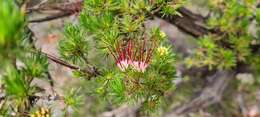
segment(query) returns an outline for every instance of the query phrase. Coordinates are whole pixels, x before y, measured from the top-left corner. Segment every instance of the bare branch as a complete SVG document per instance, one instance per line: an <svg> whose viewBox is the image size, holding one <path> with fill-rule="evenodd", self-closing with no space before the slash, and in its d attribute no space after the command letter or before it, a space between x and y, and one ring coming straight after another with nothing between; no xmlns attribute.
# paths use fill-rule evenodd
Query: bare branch
<svg viewBox="0 0 260 117"><path fill-rule="evenodd" d="M45 55L51 60L54 62L69 68L75 70L79 70L80 68L78 66L72 65L54 56L46 53L44 52L40 52Z"/></svg>
<svg viewBox="0 0 260 117"><path fill-rule="evenodd" d="M68 12L61 12L59 13L58 13L54 15L49 16L42 18L29 20L28 22L31 23L37 23L49 21L61 18L66 17L72 15L72 13Z"/></svg>
<svg viewBox="0 0 260 117"><path fill-rule="evenodd" d="M49 6L42 6L36 9L27 9L30 11L36 10L37 11L45 10L50 11L59 11L59 13L42 18L29 20L28 22L31 23L37 23L49 21L65 17L75 14L81 11L82 9L83 1L77 1L79 2L65 3L60 4L56 4Z"/></svg>
<svg viewBox="0 0 260 117"><path fill-rule="evenodd" d="M74 65L67 63L67 62L60 59L59 58L52 55L48 54L44 52L40 52L45 55L51 60L54 62L64 66L71 69L75 70L79 70L88 74L91 76L95 77L101 75L101 74L97 69L96 67L92 66L91 66L88 68L81 69L79 66Z"/></svg>
<svg viewBox="0 0 260 117"><path fill-rule="evenodd" d="M43 54L46 55L48 58L49 59L56 63L68 68L72 69L73 70L79 70L91 76L89 77L95 77L101 75L100 71L97 71L99 70L95 67L90 65L88 65L88 68L81 69L79 66L73 65L69 63L65 62L67 61L62 60L59 58L49 54L42 51L40 51L42 55ZM29 27L28 30L31 34L30 35L30 43L32 43L33 44L33 48L36 49L36 47L35 47L33 43L34 43L33 37L35 37L34 33Z"/></svg>
<svg viewBox="0 0 260 117"><path fill-rule="evenodd" d="M184 32L195 37L199 37L207 34L212 31L203 26L198 24L198 22L203 23L204 23L205 19L201 15L192 13L192 12L185 8L181 8L177 11L183 16L173 15L175 16L165 16L165 17L159 12L158 12L155 14L156 16L161 18L176 26Z"/></svg>
<svg viewBox="0 0 260 117"><path fill-rule="evenodd" d="M233 71L217 71L214 75L209 78L211 78L213 79L201 92L198 96L190 101L187 102L187 103L180 106L175 107L172 111L166 114L166 117L177 117L181 115L184 115L188 113L193 111L197 111L199 109L204 108L215 103L219 102L221 99L224 91L228 85L230 81L234 78L235 72Z"/></svg>

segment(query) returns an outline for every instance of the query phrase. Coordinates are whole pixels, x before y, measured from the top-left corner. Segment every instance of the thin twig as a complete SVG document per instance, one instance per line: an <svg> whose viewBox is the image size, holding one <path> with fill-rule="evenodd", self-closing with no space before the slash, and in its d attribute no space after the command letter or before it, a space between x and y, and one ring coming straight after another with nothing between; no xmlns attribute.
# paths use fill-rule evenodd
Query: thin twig
<svg viewBox="0 0 260 117"><path fill-rule="evenodd" d="M62 12L58 13L54 15L49 16L42 18L30 20L27 22L32 23L37 23L49 21L61 18L72 15L72 13L68 12Z"/></svg>
<svg viewBox="0 0 260 117"><path fill-rule="evenodd" d="M83 4L83 1L79 1L77 2L65 3L52 5L50 6L46 6L46 8L42 7L43 8L38 8L37 11L46 10L56 10L60 12L43 18L42 18L30 20L27 22L32 23L37 23L49 21L65 17L75 14L76 14L81 11L83 7L82 8ZM30 9L28 10L32 10L34 9Z"/></svg>
<svg viewBox="0 0 260 117"><path fill-rule="evenodd" d="M75 70L80 70L80 67L73 65L70 64L60 59L59 58L49 54L41 51L41 53L45 55L51 60L54 62L69 68Z"/></svg>

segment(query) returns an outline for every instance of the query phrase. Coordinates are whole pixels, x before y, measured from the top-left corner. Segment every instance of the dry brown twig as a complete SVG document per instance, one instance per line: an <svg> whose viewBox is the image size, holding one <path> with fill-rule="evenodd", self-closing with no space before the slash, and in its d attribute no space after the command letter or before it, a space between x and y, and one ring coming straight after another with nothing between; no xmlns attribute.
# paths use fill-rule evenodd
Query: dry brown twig
<svg viewBox="0 0 260 117"><path fill-rule="evenodd" d="M197 111L202 108L208 107L210 105L218 102L222 100L221 99L223 95L223 93L231 80L234 78L235 72L233 71L217 71L214 75L210 76L210 79L214 79L200 92L200 94L186 103L176 107L170 112L165 115L167 117L177 117L181 115L185 115L193 111Z"/></svg>
<svg viewBox="0 0 260 117"><path fill-rule="evenodd" d="M48 6L42 6L41 4L38 6L34 8L29 8L27 12L29 13L30 10L30 12L35 11L58 11L58 13L52 14L52 15L37 19L33 19L28 21L30 23L37 23L49 21L65 17L79 13L81 11L83 3L84 2L80 0L80 1L70 3L66 3L56 4Z"/></svg>

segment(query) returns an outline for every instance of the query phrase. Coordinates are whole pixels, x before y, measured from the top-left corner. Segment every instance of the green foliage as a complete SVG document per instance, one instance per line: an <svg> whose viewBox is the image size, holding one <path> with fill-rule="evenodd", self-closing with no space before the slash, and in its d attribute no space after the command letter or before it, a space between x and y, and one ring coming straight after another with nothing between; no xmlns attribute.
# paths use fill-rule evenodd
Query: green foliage
<svg viewBox="0 0 260 117"><path fill-rule="evenodd" d="M15 111L23 113L23 112L28 111L31 105L30 101L30 97L35 96L33 95L37 92L39 92L35 86L31 86L30 83L32 81L28 81L26 78L25 74L21 71L19 71L12 67L7 67L6 73L3 78L4 78L5 88L5 92L7 95L7 99L11 104L6 106L10 107L10 106L14 108L15 110Z"/></svg>
<svg viewBox="0 0 260 117"><path fill-rule="evenodd" d="M176 10L182 7L186 2L186 0L180 0L182 1L178 0L175 0L174 3L169 4L167 0L157 0L158 5L162 6L161 11L161 12L163 15L164 16L178 15L181 16L181 14Z"/></svg>
<svg viewBox="0 0 260 117"><path fill-rule="evenodd" d="M96 40L100 40L98 42L99 48L103 48L106 51L108 47L112 46L111 49L116 45L110 45L116 41L130 39L136 39L142 37L144 30L143 23L144 25L145 18L150 18L146 15L153 11L153 10L159 6L155 3L151 3L147 0L139 0L135 1L121 0L117 1L117 0L102 1L98 0L94 0L90 1L84 1L84 11L82 11L80 18L80 22L81 26L85 28L89 35L93 36ZM164 0L162 1L156 1L164 4L162 6L170 4L173 2ZM106 7L101 5L106 4ZM175 9L171 11L176 11L176 9Z"/></svg>
<svg viewBox="0 0 260 117"><path fill-rule="evenodd" d="M107 30L112 27L113 19L113 15L111 13L107 12L105 12L105 13L101 15L101 14L96 17L92 15L89 13L84 13L84 16L82 12L81 17L80 19L83 26L87 26L85 28L90 32L94 32L103 34L101 33L103 32L98 32L98 31L106 29Z"/></svg>
<svg viewBox="0 0 260 117"><path fill-rule="evenodd" d="M6 46L7 43L10 46L12 46L13 43L14 45L16 41L18 36L20 35L20 31L23 25L24 20L24 16L23 15L17 6L16 7L13 0L1 0L0 3L0 39L0 46L2 50L2 46Z"/></svg>
<svg viewBox="0 0 260 117"><path fill-rule="evenodd" d="M167 39L166 34L163 32L158 28L152 28L150 32L150 34L151 38L155 38L159 40L157 41L165 41L163 40Z"/></svg>
<svg viewBox="0 0 260 117"><path fill-rule="evenodd" d="M211 1L209 2L212 7L211 8L217 11L213 12L216 14L209 20L209 26L214 26L212 27L219 26L221 30L222 31L226 31L232 34L236 34L236 32L240 31L247 31L250 21L250 19L253 15L254 12L253 5L255 5L255 2L250 2L246 1L240 2L236 0L232 0L228 1L224 1L220 2Z"/></svg>
<svg viewBox="0 0 260 117"><path fill-rule="evenodd" d="M236 65L236 59L237 61L235 54L229 49L225 49L218 45L216 43L212 38L212 37L207 36L202 38L201 38L198 43L199 48L195 50L195 52L193 56L188 58L185 60L186 64L190 67L193 66L200 67L207 66L212 70L213 68L224 69L230 69L235 67Z"/></svg>
<svg viewBox="0 0 260 117"><path fill-rule="evenodd" d="M27 33L24 28L25 24L24 8L19 8L15 1L11 0L1 0L0 3L0 54L0 58L1 64L0 71L3 76L1 80L3 83L3 88L4 92L5 96L3 102L1 100L1 105L0 114L9 116L14 113L17 116L25 116L24 114L29 112L34 103L36 96L34 95L42 90L40 88L31 84L35 77L44 77L48 69L48 65L47 58L38 52L34 53L35 49L33 47L33 42L27 43L24 41L28 38L31 38L30 35L24 34ZM17 63L21 63L20 65Z"/></svg>
<svg viewBox="0 0 260 117"><path fill-rule="evenodd" d="M26 74L27 75L31 77L39 77L37 78L43 77L46 72L47 72L48 68L48 64L47 57L43 55L40 53L32 53L27 56L26 57L23 62L24 62L25 66L24 70Z"/></svg>
<svg viewBox="0 0 260 117"><path fill-rule="evenodd" d="M121 73L115 70L109 70L105 72L104 71L104 76L98 77L99 78L94 81L98 84L94 84L97 86L94 89L95 95L96 93L98 97L101 97L106 100L109 99L111 99L111 101L118 103L125 101L126 97L125 99L126 94L125 96L126 91L124 82L123 77L124 79L124 74Z"/></svg>
<svg viewBox="0 0 260 117"><path fill-rule="evenodd" d="M63 39L59 44L60 55L66 60L69 60L70 62L75 64L75 63L79 64L80 63L86 63L87 61L88 47L88 43L84 37L84 34L78 26L72 25L67 25L65 29L65 38L67 39Z"/></svg>
<svg viewBox="0 0 260 117"><path fill-rule="evenodd" d="M157 47L166 40L166 34L162 32L158 27L147 31L145 24L146 21L151 18L151 12L158 12L157 9L161 9L163 14L168 15L177 14L176 10L182 5L182 2L176 3L171 0L158 0L154 1L146 0L95 0L86 0L84 3L84 9L80 15L80 21L78 25L70 25L65 28L65 35L66 39L62 40L59 46L62 57L67 61L79 64L84 68L86 68L82 58L90 64L94 62L96 63L101 57L90 54L94 58L99 58L91 61L87 55L89 53L102 53L108 56L105 59L101 59L102 64L96 67L101 68L102 75L99 76L88 85L89 89L91 86L94 90L90 91L92 95L117 104L124 102L132 102L136 103L141 101L151 106L143 106L149 108L153 108L157 106L164 95L164 93L172 87L172 81L175 76L175 67L174 69L175 54L171 51L170 47ZM127 56L132 56L128 53L135 51L134 58L128 68L124 72L120 66L117 59L123 54L128 54ZM75 77L87 77L88 75L80 71L73 71ZM143 68L140 67L140 61L146 62L147 66ZM91 43L92 44L91 49L87 49ZM139 59L139 63L134 65L134 62L138 62ZM128 52L121 52L127 50Z"/></svg>
<svg viewBox="0 0 260 117"><path fill-rule="evenodd" d="M127 103L141 104L144 110L154 109L162 103L168 91L172 92L175 88L173 81L176 75L175 64L176 55L170 46L164 45L167 35L158 28L147 29L146 22L154 17L155 14L160 14L164 17L170 17L173 15L177 15L181 16L177 10L185 4L185 0L84 0L84 7L80 15L79 24L67 24L64 31L65 38L59 42L59 51L62 58L69 63L77 64L81 69L73 71L73 75L81 80L82 86L88 98L94 98L87 101L93 104L88 111L96 113L103 109L112 108L118 104ZM241 64L250 64L254 74L259 78L260 64L260 56L256 54L259 50L252 50L252 47L260 43L260 12L259 8L255 8L256 0L208 0L208 4L211 11L210 17L207 22L208 31L213 33L199 38L197 49L193 50L193 55L185 59L186 64L190 67L207 67L211 70L225 70L236 69ZM34 79L45 77L48 70L48 62L46 56L39 53L31 53L32 46L23 45L20 35L23 33L24 19L24 15L12 0L0 0L0 61L10 59L7 66L16 66L17 61L22 62L24 65L20 67L8 67L4 72L3 80L7 103L0 110L0 114L10 115L10 112L27 113L31 111L31 99L39 91L37 87L31 84ZM84 101L82 90L72 88L69 92L65 93L64 100L66 107L64 111L67 114L71 107L75 112L78 112ZM183 101L187 93L191 94L193 86L187 87L185 86L185 90L178 90L182 96L178 95ZM256 20L257 35L251 34L249 28L252 23L252 20ZM33 115L40 113L43 109L39 109Z"/></svg>
<svg viewBox="0 0 260 117"><path fill-rule="evenodd" d="M175 64L175 56L171 50L170 47L166 47L160 46L157 50L152 60L151 67L150 65L149 70L144 73L140 73L135 71L129 70L125 72L118 71L117 69L112 69L103 73L104 75L99 77L95 80L96 84L90 81L92 85L96 86L95 91L98 94L97 97L101 97L106 100L108 99L114 103L112 104L120 104L125 101L135 103L143 100L144 102L143 108L148 109L153 109L159 105L163 96L165 91L169 90L173 86L172 81L175 75L174 62ZM92 86L88 85L88 89Z"/></svg>
<svg viewBox="0 0 260 117"><path fill-rule="evenodd" d="M13 0L1 0L0 3L0 46L0 60L2 64L0 67L1 68L3 68L11 62L13 62L15 58L15 54L9 54L11 53L15 53L16 50L19 43L19 38L21 35L22 29L24 25L24 16L17 6L16 5Z"/></svg>
<svg viewBox="0 0 260 117"><path fill-rule="evenodd" d="M170 50L170 48L160 47L165 49L165 52L158 51L154 57L152 64L149 70L144 73L140 73L130 70L124 73L115 69L104 73L106 75L99 77L96 81L99 82L100 87L96 87L96 91L100 96L108 99L115 103L121 103L126 101L135 103L144 99L144 103L143 107L147 109L151 109L156 107L160 104L160 100L164 95L164 91L166 91L172 87L172 81L175 75L175 71L173 68L175 60L175 56Z"/></svg>
<svg viewBox="0 0 260 117"><path fill-rule="evenodd" d="M260 10L258 7L256 10L256 21L257 25L256 23L257 27L257 37L256 42L257 40L256 44L259 44L260 42L260 27L259 29L260 25Z"/></svg>
<svg viewBox="0 0 260 117"><path fill-rule="evenodd" d="M251 68L254 70L254 74L256 78L256 79L258 82L259 84L260 82L260 55L256 55L255 57L250 59L254 65L255 66Z"/></svg>
<svg viewBox="0 0 260 117"><path fill-rule="evenodd" d="M108 82L108 87L111 92L110 95L114 98L115 102L120 102L124 101L125 97L125 92L126 88L125 90L125 85L123 81L122 77L119 77L117 76L115 77Z"/></svg>
<svg viewBox="0 0 260 117"><path fill-rule="evenodd" d="M256 21L259 22L260 22L260 11L259 7L256 11Z"/></svg>
<svg viewBox="0 0 260 117"><path fill-rule="evenodd" d="M252 66L253 66L255 67L251 67L255 70L255 76L259 82L260 80L260 58L259 54L257 55L253 55L255 56L250 59L252 62L251 61ZM256 39L253 40L253 41L255 45L259 45L260 43L260 10L258 7L256 10L256 24L257 22L256 27L257 25L256 30L257 35L256 33ZM260 50L258 48L258 54Z"/></svg>
<svg viewBox="0 0 260 117"><path fill-rule="evenodd" d="M6 90L7 94L15 96L17 98L23 98L28 96L28 93L29 87L30 86L26 85L26 82L23 74L12 67L8 67L10 68L7 68L6 74L4 78L6 86Z"/></svg>
<svg viewBox="0 0 260 117"><path fill-rule="evenodd" d="M75 111L77 112L83 103L83 97L80 93L80 89L76 89L72 88L64 97L65 102L66 106L65 111L69 111L67 109L70 107Z"/></svg>
<svg viewBox="0 0 260 117"><path fill-rule="evenodd" d="M253 40L253 36L245 35L242 36L236 37L231 37L230 35L230 40L229 40L232 45L231 45L233 49L234 50L235 50L237 57L238 61L248 62L246 60L253 55L251 55L252 50L250 48L251 44Z"/></svg>
<svg viewBox="0 0 260 117"><path fill-rule="evenodd" d="M168 77L170 79L174 77L175 75L175 69L172 69L172 66L174 66L176 56L175 55L172 51L172 48L171 47L167 47L162 46L158 47L152 63L152 68L153 68L157 71L158 71L160 75Z"/></svg>
<svg viewBox="0 0 260 117"><path fill-rule="evenodd" d="M256 1L255 0L249 1L239 1L235 0L225 1L213 0L215 1L208 1L211 10L212 10L213 15L209 18L208 23L209 28L216 30L221 35L219 36L211 35L210 33L207 37L202 37L198 44L198 49L194 50L194 55L191 57L186 59L186 62L189 67L194 66L200 67L207 66L211 69L229 69L237 67L237 63L242 63L251 64L251 61L248 61L249 58L253 57L251 48L254 37L253 35L249 33L249 28L251 21L251 19L256 11L254 8Z"/></svg>

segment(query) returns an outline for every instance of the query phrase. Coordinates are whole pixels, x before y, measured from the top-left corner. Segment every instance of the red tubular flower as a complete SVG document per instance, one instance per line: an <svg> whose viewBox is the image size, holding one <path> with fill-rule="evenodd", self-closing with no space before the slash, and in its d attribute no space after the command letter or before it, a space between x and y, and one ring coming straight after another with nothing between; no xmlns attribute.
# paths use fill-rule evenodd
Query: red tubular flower
<svg viewBox="0 0 260 117"><path fill-rule="evenodd" d="M144 40L142 40L141 44L139 43L135 43L131 40L129 40L125 43L122 43L118 42L114 53L113 51L112 53L111 49L109 49L114 58L116 62L116 64L121 71L125 71L127 68L131 66L132 69L138 72L145 72L148 66L149 66L150 60L154 50L155 45L154 41L153 43L147 43L145 38Z"/></svg>

